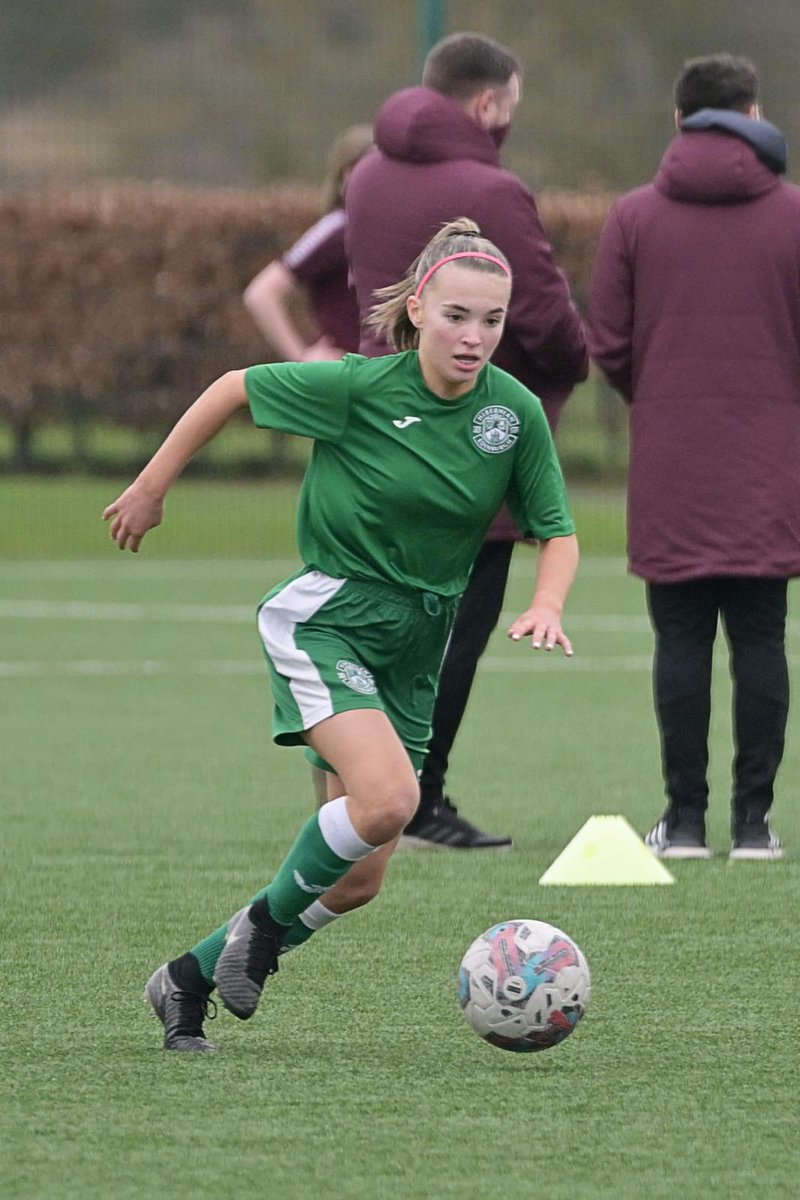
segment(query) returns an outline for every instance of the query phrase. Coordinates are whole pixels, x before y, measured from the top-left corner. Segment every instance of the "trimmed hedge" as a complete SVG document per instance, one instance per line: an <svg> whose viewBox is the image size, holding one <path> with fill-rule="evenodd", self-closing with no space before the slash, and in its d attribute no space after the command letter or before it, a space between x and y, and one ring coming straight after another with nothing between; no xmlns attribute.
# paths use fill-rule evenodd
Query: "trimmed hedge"
<svg viewBox="0 0 800 1200"><path fill-rule="evenodd" d="M209 382L229 368L269 359L269 351L240 301L244 286L264 264L283 252L320 214L319 191L298 184L260 190L192 190L172 186L111 184L98 188L0 196L0 416L13 430L13 469L33 469L32 437L37 424L53 419L73 428L76 464L81 466L82 432L97 420L143 430L170 426ZM551 194L540 197L540 212L579 301L584 297L596 239L612 198L604 195Z"/></svg>

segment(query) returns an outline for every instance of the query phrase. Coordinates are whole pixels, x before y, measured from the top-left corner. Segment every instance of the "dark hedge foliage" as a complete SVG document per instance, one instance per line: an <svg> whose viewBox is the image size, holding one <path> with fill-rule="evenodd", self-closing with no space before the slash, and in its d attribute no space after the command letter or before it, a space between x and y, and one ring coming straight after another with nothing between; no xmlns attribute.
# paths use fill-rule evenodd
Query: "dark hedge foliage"
<svg viewBox="0 0 800 1200"><path fill-rule="evenodd" d="M272 357L241 302L242 289L264 264L280 254L320 215L319 191L299 185L256 190L193 190L174 187L114 184L98 188L0 196L0 416L14 431L13 468L33 468L32 438L37 424L48 419L69 423L79 450L81 428L96 420L146 430L170 426L206 385L226 370L268 360ZM540 212L580 303L584 296L596 239L611 200L607 195L552 194L541 197Z"/></svg>

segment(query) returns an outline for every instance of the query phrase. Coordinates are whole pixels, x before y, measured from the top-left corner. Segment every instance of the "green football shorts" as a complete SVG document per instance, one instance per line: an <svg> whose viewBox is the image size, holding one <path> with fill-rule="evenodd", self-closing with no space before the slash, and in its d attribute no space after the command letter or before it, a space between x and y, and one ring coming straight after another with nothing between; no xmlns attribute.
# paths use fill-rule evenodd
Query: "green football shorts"
<svg viewBox="0 0 800 1200"><path fill-rule="evenodd" d="M439 671L458 601L387 583L334 578L310 569L280 584L263 599L258 611L258 627L268 667L274 701L273 738L278 745L306 745L301 733L336 713L371 707L386 713L418 771L427 750ZM332 769L312 752L308 755L318 766Z"/></svg>

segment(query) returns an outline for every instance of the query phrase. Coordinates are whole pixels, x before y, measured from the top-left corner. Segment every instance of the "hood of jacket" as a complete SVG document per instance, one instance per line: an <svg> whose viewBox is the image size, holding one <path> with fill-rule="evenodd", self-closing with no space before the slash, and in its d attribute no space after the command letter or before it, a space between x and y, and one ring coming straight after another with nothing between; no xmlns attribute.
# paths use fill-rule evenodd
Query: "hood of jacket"
<svg viewBox="0 0 800 1200"><path fill-rule="evenodd" d="M769 122L754 119L730 110L703 109L682 121L680 132L667 149L654 182L657 189L671 199L691 203L736 203L754 199L778 186L780 174L786 169L786 142L782 133Z"/></svg>
<svg viewBox="0 0 800 1200"><path fill-rule="evenodd" d="M776 174L784 174L787 168L787 144L785 136L775 125L768 121L749 117L745 114L736 111L707 108L698 111L681 122L681 130L692 131L714 129L734 135L751 145L759 160Z"/></svg>
<svg viewBox="0 0 800 1200"><path fill-rule="evenodd" d="M462 159L468 159L494 166L500 166L499 152L491 135L476 124L457 102L427 87L415 86L396 93L383 104L375 119L374 138L376 146L387 157L407 162L428 163Z"/></svg>

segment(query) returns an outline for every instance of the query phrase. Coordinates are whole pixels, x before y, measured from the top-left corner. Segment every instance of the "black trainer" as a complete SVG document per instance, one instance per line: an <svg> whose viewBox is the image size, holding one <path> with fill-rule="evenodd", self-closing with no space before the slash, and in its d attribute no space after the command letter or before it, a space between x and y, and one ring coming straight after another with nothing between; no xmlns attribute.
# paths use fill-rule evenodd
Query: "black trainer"
<svg viewBox="0 0 800 1200"><path fill-rule="evenodd" d="M229 922L224 947L216 965L214 981L224 1006L241 1020L248 1020L255 1012L267 977L277 972L282 939L278 932L260 927L252 917L258 918L258 910L254 913L255 905L249 905L234 915Z"/></svg>
<svg viewBox="0 0 800 1200"><path fill-rule="evenodd" d="M784 853L780 840L771 829L767 819L762 822L738 825L734 829L732 846L728 857L733 860L755 860L770 861L782 859Z"/></svg>
<svg viewBox="0 0 800 1200"><path fill-rule="evenodd" d="M423 811L418 811L406 827L401 841L403 845L444 849L509 849L514 844L511 837L490 835L482 831L459 815L456 805L447 796L443 796L441 801L434 806Z"/></svg>
<svg viewBox="0 0 800 1200"><path fill-rule="evenodd" d="M216 1051L217 1046L205 1037L203 1023L205 1018L213 1019L216 1015L216 1008L209 992L203 993L187 991L177 986L170 973L168 964L164 964L156 970L147 982L143 998L150 1006L154 1015L160 1020L164 1028L164 1048L168 1050L208 1053Z"/></svg>
<svg viewBox="0 0 800 1200"><path fill-rule="evenodd" d="M666 813L650 830L645 836L644 842L656 857L678 859L710 859L713 855L707 844L704 823L689 822L671 819Z"/></svg>

